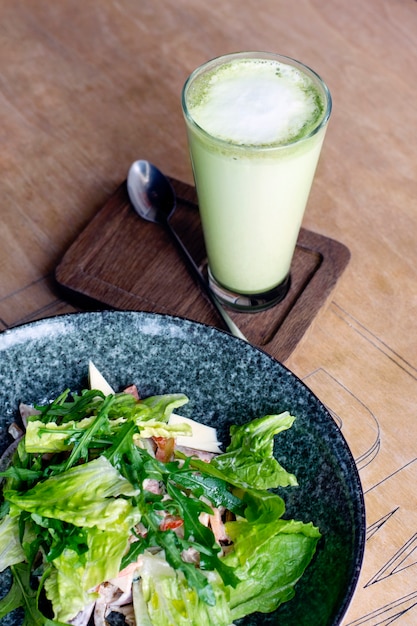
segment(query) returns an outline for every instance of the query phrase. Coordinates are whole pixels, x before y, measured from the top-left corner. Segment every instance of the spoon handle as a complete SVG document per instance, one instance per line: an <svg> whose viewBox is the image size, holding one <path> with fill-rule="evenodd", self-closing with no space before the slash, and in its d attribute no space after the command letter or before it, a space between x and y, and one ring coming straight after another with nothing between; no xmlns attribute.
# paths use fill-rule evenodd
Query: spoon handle
<svg viewBox="0 0 417 626"><path fill-rule="evenodd" d="M193 275L210 300L213 305L219 313L231 334L246 341L249 341L230 317L221 304L215 295L211 290L208 283L184 244L175 231L168 222L167 224L169 231L183 255Z"/></svg>

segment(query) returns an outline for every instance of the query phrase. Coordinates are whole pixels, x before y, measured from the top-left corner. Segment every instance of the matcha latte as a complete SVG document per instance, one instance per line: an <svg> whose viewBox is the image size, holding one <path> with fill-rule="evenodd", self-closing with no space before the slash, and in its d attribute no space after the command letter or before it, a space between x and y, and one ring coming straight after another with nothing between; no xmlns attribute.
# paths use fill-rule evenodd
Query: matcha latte
<svg viewBox="0 0 417 626"><path fill-rule="evenodd" d="M320 78L309 68L289 58L266 53L240 53L214 59L193 72L183 88L183 107L207 253L212 287L219 297L237 308L266 308L284 297L288 287L291 263L300 227L319 156L331 107L330 94Z"/></svg>

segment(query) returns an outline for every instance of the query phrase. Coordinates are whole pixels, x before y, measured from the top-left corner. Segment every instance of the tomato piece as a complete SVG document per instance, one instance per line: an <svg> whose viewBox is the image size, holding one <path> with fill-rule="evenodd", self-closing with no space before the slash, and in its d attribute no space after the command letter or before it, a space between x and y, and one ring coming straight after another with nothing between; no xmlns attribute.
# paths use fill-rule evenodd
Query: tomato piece
<svg viewBox="0 0 417 626"><path fill-rule="evenodd" d="M162 521L159 527L161 531L172 530L173 530L182 526L184 522L183 521L180 517L171 515L167 515Z"/></svg>

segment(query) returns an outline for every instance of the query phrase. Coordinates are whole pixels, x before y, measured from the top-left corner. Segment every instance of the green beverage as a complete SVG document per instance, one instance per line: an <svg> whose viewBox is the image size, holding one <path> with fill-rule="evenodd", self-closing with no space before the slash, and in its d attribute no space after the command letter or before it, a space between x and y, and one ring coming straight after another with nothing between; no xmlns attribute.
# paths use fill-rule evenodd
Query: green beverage
<svg viewBox="0 0 417 626"><path fill-rule="evenodd" d="M331 110L331 99L327 87L311 69L289 58L267 53L239 53L214 59L194 71L183 88L183 109L187 127L190 152L208 260L211 285L217 295L232 306L245 309L266 308L283 298L288 287L291 262Z"/></svg>

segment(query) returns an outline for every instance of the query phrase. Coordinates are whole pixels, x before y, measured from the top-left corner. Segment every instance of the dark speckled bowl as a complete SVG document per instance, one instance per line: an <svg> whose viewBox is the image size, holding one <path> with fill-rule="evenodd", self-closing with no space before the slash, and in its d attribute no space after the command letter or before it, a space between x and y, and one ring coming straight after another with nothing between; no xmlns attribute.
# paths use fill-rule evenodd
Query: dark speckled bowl
<svg viewBox="0 0 417 626"><path fill-rule="evenodd" d="M327 626L339 624L348 606L357 583L363 556L365 532L365 518L363 496L357 470L345 440L326 409L305 385L282 365L260 350L221 331L182 319L147 313L101 312L68 315L32 323L0 334L0 447L2 452L9 443L8 426L13 419L20 401L41 403L55 397L67 387L76 390L87 386L87 360L92 359L115 389L135 382L143 396L171 392L184 392L191 400L180 412L217 428L220 440L227 444L229 425L268 414L288 410L298 418L292 428L279 436L277 457L287 470L296 474L300 487L284 490L288 514L304 521L312 521L319 526L323 536L314 560L297 586L296 597L270 615L254 615L239 621L243 625ZM2 624L20 624L19 615L3 619ZM4 578L0 583L0 589L5 591L7 582Z"/></svg>

